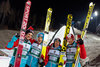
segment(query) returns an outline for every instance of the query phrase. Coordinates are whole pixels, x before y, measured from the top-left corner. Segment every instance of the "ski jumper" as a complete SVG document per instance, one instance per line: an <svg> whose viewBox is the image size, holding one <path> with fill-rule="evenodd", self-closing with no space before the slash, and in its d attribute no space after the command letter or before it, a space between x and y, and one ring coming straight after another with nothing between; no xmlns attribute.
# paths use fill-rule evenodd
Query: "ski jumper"
<svg viewBox="0 0 100 67"><path fill-rule="evenodd" d="M72 45L69 45L68 43L66 53L67 60L66 61L65 67L72 67L72 63L74 62L74 59L78 45L80 48L80 56L78 60L78 62L80 58L85 59L86 57L86 53L84 45L85 44L81 45L78 44L74 41ZM78 67L81 67L81 65L79 61L78 63Z"/></svg>

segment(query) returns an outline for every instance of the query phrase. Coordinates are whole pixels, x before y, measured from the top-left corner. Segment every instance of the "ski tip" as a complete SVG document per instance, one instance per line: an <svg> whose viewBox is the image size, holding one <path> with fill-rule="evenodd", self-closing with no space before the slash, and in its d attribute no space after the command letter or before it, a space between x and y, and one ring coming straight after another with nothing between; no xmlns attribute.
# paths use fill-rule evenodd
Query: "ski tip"
<svg viewBox="0 0 100 67"><path fill-rule="evenodd" d="M52 13L53 9L52 11L52 8L48 8L48 11Z"/></svg>
<svg viewBox="0 0 100 67"><path fill-rule="evenodd" d="M92 3L94 2L90 2L89 6L93 6L96 5Z"/></svg>
<svg viewBox="0 0 100 67"><path fill-rule="evenodd" d="M73 18L72 14L68 14L68 18L72 19Z"/></svg>
<svg viewBox="0 0 100 67"><path fill-rule="evenodd" d="M31 5L31 1L29 0L27 2L28 5Z"/></svg>

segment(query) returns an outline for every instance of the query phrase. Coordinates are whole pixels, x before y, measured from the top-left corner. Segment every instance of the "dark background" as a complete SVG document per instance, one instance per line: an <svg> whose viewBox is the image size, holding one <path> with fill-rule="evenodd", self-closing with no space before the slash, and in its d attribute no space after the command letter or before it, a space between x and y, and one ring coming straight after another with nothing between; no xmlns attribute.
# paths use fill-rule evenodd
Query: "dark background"
<svg viewBox="0 0 100 67"><path fill-rule="evenodd" d="M73 21L76 23L73 25L79 29L82 29L85 21L85 17L86 18L89 6L90 1L91 2L94 2L96 4L94 10L95 11L97 10L99 14L100 10L99 8L100 6L100 1L98 0L31 0L32 3L30 13L28 25L29 28L30 25L34 25L34 27L36 30L39 29L44 29L44 26L46 18L47 9L50 7L53 9L52 18L52 22L50 26L50 29L57 29L63 25L67 24L66 23L67 17L68 14L72 14L73 16ZM0 0L0 24L1 28L5 27L3 28L14 29L18 30L20 29L23 16L24 9L25 5L25 2L28 0ZM88 31L96 33L94 32L96 32L96 28L100 22L99 23L100 19L99 20L100 16L100 15L97 15L99 16L92 18L94 19L90 21L90 25L89 26ZM80 21L79 22L79 23L76 22Z"/></svg>

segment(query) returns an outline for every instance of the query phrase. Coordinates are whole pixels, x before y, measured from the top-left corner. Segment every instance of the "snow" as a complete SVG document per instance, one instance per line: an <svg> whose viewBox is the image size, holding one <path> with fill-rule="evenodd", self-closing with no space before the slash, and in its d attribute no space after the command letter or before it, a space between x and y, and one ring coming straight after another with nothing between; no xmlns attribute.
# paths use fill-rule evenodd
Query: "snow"
<svg viewBox="0 0 100 67"><path fill-rule="evenodd" d="M9 58L10 57L13 55L13 50L1 49L0 50L1 51L7 54Z"/></svg>
<svg viewBox="0 0 100 67"><path fill-rule="evenodd" d="M8 67L11 57L13 54L13 50L1 49L0 50L1 51L7 54L8 56L9 57L4 56L0 56L0 67Z"/></svg>
<svg viewBox="0 0 100 67"><path fill-rule="evenodd" d="M57 33L51 43L53 42L55 38L60 38L62 43L64 35L64 32L61 31L65 31L65 26L63 26ZM49 40L51 40L52 37L56 31L54 32L50 32L49 36Z"/></svg>
<svg viewBox="0 0 100 67"><path fill-rule="evenodd" d="M98 40L100 41L100 38L94 37L93 38L93 39Z"/></svg>
<svg viewBox="0 0 100 67"><path fill-rule="evenodd" d="M10 57L0 56L0 67L8 67L10 59L12 59Z"/></svg>

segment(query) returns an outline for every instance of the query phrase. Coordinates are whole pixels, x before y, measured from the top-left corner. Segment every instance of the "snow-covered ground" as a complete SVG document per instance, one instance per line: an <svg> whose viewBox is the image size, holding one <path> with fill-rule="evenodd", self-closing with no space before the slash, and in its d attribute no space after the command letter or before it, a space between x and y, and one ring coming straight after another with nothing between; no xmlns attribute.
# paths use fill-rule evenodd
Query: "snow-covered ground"
<svg viewBox="0 0 100 67"><path fill-rule="evenodd" d="M1 49L0 50L1 51L7 54L9 58L10 57L13 55L13 50Z"/></svg>
<svg viewBox="0 0 100 67"><path fill-rule="evenodd" d="M90 63L87 67L100 67L100 37L97 36L93 34L89 34L89 33L85 36L84 41L87 53L87 57L88 56L90 60L89 59ZM8 67L9 61L12 55L13 51L14 50L9 50L11 51L4 49L0 49L0 51L2 51L8 55L8 57L2 56L0 56L0 67ZM61 40L62 41L64 36L65 26L63 26L61 30L60 29L55 37L57 38L58 36ZM50 32L49 35L49 41L51 39L54 34L54 32ZM78 30L74 28L75 29L75 33L81 34L79 33L82 33ZM71 33L73 33L71 28L70 34Z"/></svg>
<svg viewBox="0 0 100 67"><path fill-rule="evenodd" d="M0 67L8 67L9 63L10 60L12 55L13 55L13 50L1 49L0 50L1 51L8 55L9 56L0 56Z"/></svg>
<svg viewBox="0 0 100 67"><path fill-rule="evenodd" d="M10 57L0 56L0 67L8 67L10 59L12 59Z"/></svg>

